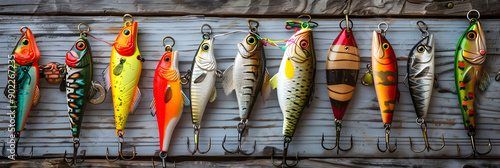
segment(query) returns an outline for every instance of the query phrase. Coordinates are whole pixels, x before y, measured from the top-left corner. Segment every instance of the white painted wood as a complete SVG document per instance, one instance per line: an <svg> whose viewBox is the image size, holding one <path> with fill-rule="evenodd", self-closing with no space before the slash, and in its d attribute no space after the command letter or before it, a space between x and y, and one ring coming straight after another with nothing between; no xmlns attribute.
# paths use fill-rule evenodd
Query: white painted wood
<svg viewBox="0 0 500 168"><path fill-rule="evenodd" d="M380 18L361 19L353 18L355 37L360 50L361 64L360 78L366 70L365 65L370 62L371 46L371 32L376 29L379 22L384 21L389 23L390 27L387 33L387 38L393 46L398 58L401 98L396 107L391 135L391 144L398 138L398 150L394 153L379 153L376 146L378 136L383 143L384 132L373 86L362 86L359 81L343 123L341 146L348 146L350 134L354 138L354 148L348 152L341 152L339 156L346 157L383 157L387 158L406 157L456 157L456 143L461 144L463 153L470 152L470 143L463 126L457 98L454 92L453 62L456 43L469 24L465 17L461 19L424 19L431 33L435 33L436 45L436 66L440 87L434 91L429 115L426 119L429 127L430 144L434 147L440 146L440 134L444 135L447 145L442 151L416 154L410 151L408 136L412 136L417 149L421 149L423 142L422 135L416 121L408 89L402 83L406 70L406 58L409 51L420 38L420 33L415 25L418 19L402 19ZM215 35L235 30L248 30L246 19L194 16L158 17L144 17L138 16L133 19L139 23L139 46L142 56L146 59L139 85L143 94L138 110L129 117L125 130L125 151L132 151L131 145L137 146L138 156L152 156L159 147L159 142L156 119L150 115L149 104L152 99L152 84L155 67L164 52L161 41L164 36L169 35L174 37L176 41L175 50L179 51L181 74L189 69L196 50L202 39L199 28L203 23L211 24ZM112 16L21 16L1 15L0 20L0 89L4 89L6 78L7 58L21 34L18 29L22 26L27 26L34 32L41 55L40 64L55 62L63 63L65 54L71 47L79 35L77 25L81 22L85 22L91 26L91 34L111 43L123 27L122 17ZM325 61L328 48L340 31L338 27L339 19L312 19L319 23L319 27L313 29L317 64L316 93L311 107L304 112L289 150L290 154L298 152L299 156L328 157L337 156L336 152L323 150L320 144L321 134L325 133L329 145L334 142L333 116L326 91L325 76ZM65 93L58 91L58 85L52 85L41 78L40 85L42 96L39 106L32 109L20 142L21 149L34 145L34 156L60 156L72 146L67 115ZM239 120L235 95L225 96L219 80L216 84L218 99L209 105L202 123L200 149L205 150L210 136L212 140L212 150L204 156L226 155L220 145L224 135L228 135L228 146L234 146L236 141L236 126ZM112 156L117 156L116 140L111 95L100 105L88 104L83 123L81 139L81 150L87 150L87 156L105 156L105 147L109 147ZM244 148L249 148L255 139L257 143L257 151L253 156L270 156L270 147L282 148L282 115L276 99L276 92L273 91L266 105L258 101L249 121L250 128ZM477 100L477 144L480 151L485 151L488 138L492 140L493 150L487 157L500 156L500 129L499 124L500 82L493 81L488 91L480 94ZM487 39L488 56L486 62L490 76L494 76L500 66L500 21L496 20L481 20ZM173 135L168 156L190 155L186 149L186 138L194 139L189 108L185 108L183 115ZM237 51L236 43L242 41L246 34L241 33L215 39L215 53L218 63L218 69L223 70L231 64ZM259 32L261 36L276 40L288 39L295 31L284 29L285 21L294 18L267 18L257 19L260 23ZM109 62L111 47L90 37L94 61L94 79L102 82L101 73ZM277 72L283 51L277 48L269 46L265 48L268 66L271 76ZM1 141L7 141L7 98L0 96L0 132ZM20 150L22 155L27 154L29 150Z"/></svg>

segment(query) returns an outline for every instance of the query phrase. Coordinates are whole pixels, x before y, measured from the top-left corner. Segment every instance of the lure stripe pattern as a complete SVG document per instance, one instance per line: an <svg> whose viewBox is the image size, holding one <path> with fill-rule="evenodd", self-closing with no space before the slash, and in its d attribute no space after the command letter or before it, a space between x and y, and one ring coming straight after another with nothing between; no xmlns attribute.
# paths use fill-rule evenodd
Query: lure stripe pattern
<svg viewBox="0 0 500 168"><path fill-rule="evenodd" d="M407 77L409 88L416 114L418 118L425 118L427 113L434 85L435 76L434 69L434 38L432 33L431 35L424 38L417 43L411 50L408 57L408 63L407 67L408 77Z"/></svg>

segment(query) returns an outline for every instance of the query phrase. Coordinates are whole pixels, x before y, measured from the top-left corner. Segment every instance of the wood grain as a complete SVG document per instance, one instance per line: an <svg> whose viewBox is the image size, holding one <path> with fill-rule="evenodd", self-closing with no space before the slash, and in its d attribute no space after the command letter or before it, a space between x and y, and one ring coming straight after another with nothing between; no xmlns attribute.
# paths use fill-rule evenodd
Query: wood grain
<svg viewBox="0 0 500 168"><path fill-rule="evenodd" d="M14 1L4 0L0 0L0 14L41 15L45 15L49 16L56 15L121 15L128 13L135 15L195 15L218 16L254 16L266 17L289 16L297 16L305 13L317 16L332 17L343 17L343 12L346 8L351 11L351 16L384 17L460 17L465 16L468 11L472 9L479 9L483 17L490 17L494 18L500 16L499 7L500 9L500 2L493 0L484 0L480 1L470 0L451 0L447 1L435 0L385 0L381 1L369 0L311 0L307 1L299 0L220 0L217 1L205 0L198 1L194 0L168 0L164 1L148 0L137 1L133 0L114 1L108 0L73 1L69 0L18 0Z"/></svg>
<svg viewBox="0 0 500 168"><path fill-rule="evenodd" d="M436 71L438 75L440 87L433 92L430 114L426 118L429 128L430 144L434 147L439 146L441 133L445 136L447 145L442 151L434 152L414 153L410 151L408 137L412 136L417 149L423 147L422 135L418 126L415 122L416 117L408 90L402 82L406 71L406 58L410 49L421 37L416 25L417 19L401 19L389 18L353 19L355 36L360 52L362 73L366 72L365 65L371 61L371 32L376 29L379 22L384 21L391 25L386 37L391 43L398 58L401 98L396 107L391 135L391 142L398 141L398 150L394 153L379 153L376 146L378 136L383 141L384 132L373 86L362 86L359 81L348 110L344 118L340 142L343 147L349 144L349 135L353 135L354 147L350 152L342 152L338 155L332 151L324 151L320 144L321 134L325 133L328 146L333 144L335 136L333 117L326 90L325 71L325 62L328 49L340 30L338 26L339 19L314 19L320 26L313 29L315 50L317 61L316 93L312 104L303 115L290 147L289 155L298 152L300 157L427 158L457 158L456 144L462 145L462 153L470 153L470 142L463 127L462 120L455 91L453 72L453 61L456 43L469 24L465 17L460 19L425 19L431 33L435 33L436 45ZM143 94L138 110L129 117L125 130L125 151L130 152L133 146L137 147L138 156L158 156L155 152L159 147L157 126L155 117L150 116L149 105L152 99L152 84L155 67L164 52L161 41L164 36L169 35L174 37L176 41L174 49L180 52L180 67L182 75L190 68L192 59L202 39L199 28L203 23L211 24L215 35L235 30L248 30L246 18L186 16L162 17L143 17L137 16L133 18L139 23L139 34L138 43L142 56L146 59L139 84ZM91 26L91 34L108 42L112 42L123 26L122 16L36 16L2 15L0 21L0 56L0 89L4 89L4 82L6 78L7 58L21 34L18 29L22 26L28 26L33 32L42 55L39 63L59 62L63 64L65 54L79 37L77 26L80 22L85 22ZM58 90L58 85L53 85L43 80L39 80L42 95L40 105L32 109L20 142L21 156L28 153L27 147L33 145L35 157L61 157L65 150L72 150L71 135L68 122L65 95ZM213 103L209 104L202 123L200 149L205 150L210 136L212 141L212 149L208 154L196 156L223 156L227 157L240 156L225 153L221 147L222 138L227 134L229 147L236 145L238 116L235 95L225 96L219 79L216 84L218 99ZM274 90L265 106L259 99L250 117L248 134L243 149L249 148L255 139L257 143L257 151L252 157L269 157L273 146L277 148L277 156L281 155L282 143L282 115L278 105ZM81 150L86 150L88 156L101 157L105 155L105 148L109 147L111 156L117 156L116 139L111 98L108 97L103 104L97 105L88 104L83 123L81 142ZM490 137L494 150L483 158L494 158L500 156L500 129L499 125L500 83L493 81L487 92L481 93L477 99L477 144L480 151L487 150L487 141ZM487 39L488 56L486 62L490 76L494 76L500 66L500 19L481 19ZM193 131L188 107L184 109L183 116L176 128L170 145L169 156L191 156L186 149L186 138L193 139ZM246 33L238 33L216 39L214 47L219 69L226 69L233 61L237 51L236 44L244 39ZM276 40L288 39L294 31L283 29L285 21L294 18L261 18L259 30L261 36ZM109 62L111 46L89 37L94 59L94 79L102 82L101 73ZM276 73L283 54L283 50L268 46L265 50L270 74ZM0 125L2 141L7 141L7 99L0 95Z"/></svg>

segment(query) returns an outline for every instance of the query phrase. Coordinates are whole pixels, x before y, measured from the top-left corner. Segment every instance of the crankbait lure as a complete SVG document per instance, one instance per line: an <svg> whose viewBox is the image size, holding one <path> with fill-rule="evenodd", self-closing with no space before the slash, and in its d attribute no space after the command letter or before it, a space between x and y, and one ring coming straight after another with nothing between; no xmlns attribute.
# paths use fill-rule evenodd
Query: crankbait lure
<svg viewBox="0 0 500 168"><path fill-rule="evenodd" d="M201 31L203 40L199 47L195 56L193 62L191 69L190 74L188 73L180 79L186 82L189 81L190 87L191 113L194 131L194 135L195 147L193 151L190 150L189 145L189 138L187 138L188 151L193 155L198 151L201 154L205 154L210 150L211 146L211 139L210 137L208 150L204 151L200 151L198 147L200 128L201 121L207 104L214 101L216 97L216 90L215 85L216 79L221 73L217 70L217 66L213 51L213 39L210 39L210 35L212 32L212 28L207 24L202 24ZM210 30L209 32L204 32L203 29L206 25Z"/></svg>
<svg viewBox="0 0 500 168"><path fill-rule="evenodd" d="M328 148L324 146L324 133L322 136L321 146L326 150L332 150L337 147L337 155L339 150L348 151L352 148L352 134L351 137L351 145L348 149L343 149L339 146L340 138L340 134L342 127L342 119L347 109L349 102L352 97L357 81L358 73L360 68L359 67L360 62L359 51L356 44L352 30L353 23L348 18L347 13L344 18L339 24L339 26L342 31L334 41L329 49L326 62L326 76L328 93L335 118L334 122L336 130L336 143L334 147ZM346 21L346 27L342 28L342 22Z"/></svg>
<svg viewBox="0 0 500 168"><path fill-rule="evenodd" d="M60 81L56 78L57 74L63 75L63 77L60 89L66 92L69 119L71 126L73 146L73 157L70 159L66 158L66 150L64 157L65 162L70 163L74 165L78 163L77 158L78 149L80 146L80 134L81 126L87 102L88 101L94 104L99 104L103 102L105 98L105 91L104 87L100 85L100 83L92 80L92 56L90 44L87 38L90 28L87 24L83 23L78 24L78 29L80 32L80 37L66 54L66 58L65 65L61 66L57 66L57 63L49 63L44 69L44 73L49 77L49 81ZM47 70L50 72L60 72L53 74L53 78L47 75ZM98 91L100 92L100 96L96 99L91 99ZM87 30L83 31L79 28L83 25L87 26ZM84 152L80 162L84 162L85 151Z"/></svg>
<svg viewBox="0 0 500 168"><path fill-rule="evenodd" d="M362 83L365 85L374 84L379 104L385 131L385 135L386 149L382 151L377 142L378 151L382 152L386 152L388 149L390 153L397 151L397 141L394 149L390 149L389 142L389 135L396 101L399 101L398 78L398 69L396 57L392 47L384 36L389 27L387 23L382 22L377 26L380 32L373 31L372 50L372 64L368 66L369 71L363 76ZM382 24L386 25L386 29L381 29Z"/></svg>
<svg viewBox="0 0 500 168"><path fill-rule="evenodd" d="M182 90L180 75L178 67L179 60L178 51L173 52L172 48L175 44L174 38L167 36L161 40L165 48L165 53L158 64L155 72L153 85L154 99L151 105L152 114L156 115L157 119L160 139L160 150L159 157L162 159L163 167L167 167L165 161L170 141L175 127L181 117L184 105L188 105L191 104ZM169 38L173 41L173 45L165 45L165 40Z"/></svg>
<svg viewBox="0 0 500 168"><path fill-rule="evenodd" d="M237 44L238 50L234 63L225 70L222 77L225 94L229 95L234 89L235 91L239 107L240 121L237 127L238 131L238 148L234 151L230 151L225 148L224 145L226 141L226 135L224 138L222 146L225 151L231 153L240 153L246 155L252 155L255 151L256 142L254 142L253 152L244 152L241 148L241 143L249 116L252 111L255 102L260 91L265 104L265 101L269 95L270 90L269 77L265 64L265 56L263 48L263 43L258 40L257 35L258 35L257 30L259 23L253 20L248 20L248 24L250 31L244 40ZM251 22L257 23L255 27L250 26Z"/></svg>
<svg viewBox="0 0 500 168"><path fill-rule="evenodd" d="M486 90L490 83L490 79L486 70L481 67L486 58L486 46L484 33L481 25L479 21L480 13L476 10L470 10L467 14L467 18L470 23L470 25L459 40L455 54L454 68L456 88L462 114L465 129L467 130L467 135L471 138L472 152L467 157L479 155L486 155L492 150L491 141L489 141L489 150L485 153L481 153L476 150L475 141L476 128L474 103L475 91L477 87L482 91ZM477 12L477 18L470 18L469 15L472 12ZM457 152L460 157L460 149L457 144Z"/></svg>
<svg viewBox="0 0 500 168"><path fill-rule="evenodd" d="M274 149L271 158L273 165L278 166L287 166L292 167L297 164L297 160L291 165L286 164L286 157L289 145L295 132L296 127L299 121L301 115L305 108L309 107L310 103L313 98L316 61L314 52L313 37L312 30L309 28L318 26L316 22L311 22L311 17L308 15L302 15L298 17L307 16L310 18L307 22L291 21L286 21L286 28L289 29L296 26L296 33L288 40L282 61L278 73L272 77L270 82L273 89L277 88L278 101L282 111L284 120L283 122L284 148L283 158L281 164L276 164L273 159Z"/></svg>
<svg viewBox="0 0 500 168"><path fill-rule="evenodd" d="M417 153L423 152L427 149L428 153L431 150L436 151L440 150L445 146L443 134L442 139L443 144L440 148L436 149L431 148L428 141L427 130L427 125L424 119L427 114L433 89L433 88L438 86L434 65L434 38L433 34L429 34L427 25L422 21L418 21L417 25L422 34L421 33L422 38L411 50L408 57L407 73L404 82L408 84L413 103L417 117L416 122L421 128L423 134L425 145L425 149L418 151L414 150L412 144L411 137L409 138L411 150ZM425 26L425 31L420 27L420 23Z"/></svg>
<svg viewBox="0 0 500 168"><path fill-rule="evenodd" d="M140 54L137 43L138 23L133 21L133 17L127 13L123 18L124 22L124 28L118 36L113 46L111 55L110 64L103 74L106 84L106 89L111 88L115 115L116 133L119 140L119 156L114 160L125 159L122 154L122 148L124 129L127 118L129 114L134 112L138 105L141 95L141 93L137 85L139 81L140 77L143 59ZM135 146L134 148L132 158L128 159L129 160L135 158ZM106 157L108 158L109 153L107 149ZM130 17L130 21L125 20Z"/></svg>
<svg viewBox="0 0 500 168"><path fill-rule="evenodd" d="M8 157L12 159L16 158L27 159L32 157L33 151L33 147L31 147L30 157L25 158L18 156L18 143L20 139L20 135L23 130L27 120L28 115L32 107L36 106L38 104L40 97L40 93L38 85L39 79L39 68L38 61L40 57L40 53L33 34L31 30L27 27L24 26L19 29L23 35L21 37L9 58L9 69L8 73L9 78L7 86L4 92L5 96L10 99L11 111L15 116L15 128L11 137L13 136L15 140L15 151Z"/></svg>

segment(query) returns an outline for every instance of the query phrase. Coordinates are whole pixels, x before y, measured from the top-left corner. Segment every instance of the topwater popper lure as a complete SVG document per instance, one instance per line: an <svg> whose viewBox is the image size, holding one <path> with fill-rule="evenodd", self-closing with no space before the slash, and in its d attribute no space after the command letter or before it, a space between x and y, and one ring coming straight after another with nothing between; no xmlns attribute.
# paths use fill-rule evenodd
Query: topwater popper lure
<svg viewBox="0 0 500 168"><path fill-rule="evenodd" d="M296 129L301 115L305 108L308 108L313 98L316 61L314 51L312 27L318 27L317 23L311 21L311 17L308 15L302 15L298 17L308 16L309 20L305 22L296 21L292 20L286 21L286 28L289 29L296 27L296 32L288 41L287 39L286 47L279 47L285 50L284 54L278 73L272 77L270 82L273 89L277 89L278 100L283 116L283 134L284 148L282 162L278 164L274 162L274 147L271 157L272 165L286 167L284 166L293 167L298 163L298 154L297 152L296 160L292 165L288 165L286 162L288 148ZM267 40L268 44L271 41Z"/></svg>
<svg viewBox="0 0 500 168"><path fill-rule="evenodd" d="M467 15L470 25L459 40L455 54L454 68L456 88L465 128L467 131L467 135L471 138L472 151L467 157L471 156L476 157L476 154L481 155L487 155L492 149L491 142L489 139L489 149L486 153L481 153L477 151L475 144L476 124L475 120L476 112L474 108L474 100L476 87L482 91L486 90L490 83L490 79L486 70L481 67L486 58L486 46L484 33L481 25L478 19L479 19L480 15L478 11L473 9L468 12ZM477 12L477 18L470 18L469 15L472 12ZM460 149L457 143L457 149L458 155L462 157L460 154Z"/></svg>
<svg viewBox="0 0 500 168"><path fill-rule="evenodd" d="M188 105L191 104L182 90L180 75L178 67L179 67L179 57L177 51L172 52L172 49L175 44L175 40L169 36L163 38L162 42L165 49L165 53L159 62L155 71L153 86L154 95L154 99L151 105L152 114L156 115L157 119L160 139L160 150L159 157L162 159L163 167L166 167L166 161L167 153L171 138L176 125L181 117L184 105ZM165 45L165 40L170 38L174 43L171 45Z"/></svg>
<svg viewBox="0 0 500 168"><path fill-rule="evenodd" d="M116 133L118 137L118 156L115 160L121 159L128 160L135 158L135 146L133 152L133 156L129 159L124 159L122 151L122 147L125 124L129 113L133 113L138 105L141 95L138 85L140 77L143 59L139 52L137 41L138 26L137 22L133 22L133 18L129 13L123 16L124 23L124 27L114 42L111 55L110 64L103 74L105 79L107 91L111 87L115 115ZM106 159L108 159L109 152L107 148ZM125 20L130 17L130 21Z"/></svg>
<svg viewBox="0 0 500 168"><path fill-rule="evenodd" d="M234 90L238 101L240 121L237 127L238 133L238 145L235 151L228 151L224 146L226 139L225 135L222 146L225 151L231 153L240 153L246 155L252 155L255 151L256 141L254 143L252 152L244 152L241 147L242 140L248 119L260 91L265 104L265 101L270 94L269 75L266 68L264 49L263 43L259 41L257 37L258 35L257 30L259 23L254 20L248 20L248 24L250 31L244 40L237 44L238 50L234 63L225 70L222 77L224 90L227 96ZM255 27L250 26L252 22L257 24Z"/></svg>
<svg viewBox="0 0 500 168"><path fill-rule="evenodd" d="M385 139L386 147L383 151L379 146L379 141L377 138L377 147L380 152L386 152L387 150L391 153L396 151L397 147L397 140L394 149L390 149L389 142L389 138L395 105L397 100L399 102L398 77L398 69L396 57L392 47L384 36L389 27L387 23L381 22L378 26L379 32L373 31L372 48L372 64L367 66L369 70L362 78L362 83L365 85L374 84L385 130ZM381 29L382 24L386 25L386 29Z"/></svg>
<svg viewBox="0 0 500 168"><path fill-rule="evenodd" d="M434 50L435 52L434 38L433 34L429 34L427 25L422 21L418 21L417 26L421 33L422 38L410 51L408 57L407 74L404 81L408 85L417 117L416 122L420 127L423 134L425 146L423 150L417 151L413 149L411 137L409 137L410 145L412 151L418 153L425 151L427 149L428 153L431 150L436 151L441 150L445 146L444 137L442 134L442 141L443 143L441 147L436 149L431 148L428 141L427 130L427 125L424 119L427 114L433 89L433 88L438 86L434 65ZM420 23L426 27L424 31L420 25Z"/></svg>
<svg viewBox="0 0 500 168"><path fill-rule="evenodd" d="M340 20L339 26L342 31L334 41L329 49L326 62L326 76L328 93L335 118L334 122L336 130L336 143L334 147L328 148L324 146L324 133L322 136L321 146L326 150L332 150L337 147L337 155L339 150L348 151L352 148L352 134L350 139L351 145L348 149L342 149L340 146L340 134L342 127L342 119L347 109L349 102L352 97L357 81L360 61L359 52L353 33L352 28L353 24L346 13L345 18L341 21ZM342 24L344 20L347 26L343 29L341 24Z"/></svg>
<svg viewBox="0 0 500 168"><path fill-rule="evenodd" d="M9 58L9 69L8 73L9 78L7 86L4 92L5 96L10 99L11 111L15 116L15 129L12 136L15 138L14 146L15 145L14 151L9 152L13 155L8 156L9 158L14 159L16 158L27 159L31 158L33 153L33 145L31 148L30 157L24 158L18 155L18 143L20 139L20 135L24 128L29 113L32 107L36 106L38 104L40 97L40 93L38 85L39 77L39 68L38 61L40 57L40 53L33 34L28 27L23 26L19 29L23 35L21 37Z"/></svg>
<svg viewBox="0 0 500 168"><path fill-rule="evenodd" d="M213 51L213 39L210 38L210 34L212 34L212 28L207 24L202 24L201 31L203 40L199 47L195 56L193 62L191 69L185 76L181 77L181 81L182 79L186 85L189 80L190 88L191 112L192 120L194 131L194 139L195 147L193 151L190 150L189 145L189 138L187 138L187 148L189 152L193 155L197 152L201 154L205 154L210 150L211 146L211 137L209 141L209 148L205 151L200 151L198 147L199 141L200 126L203 115L207 104L214 101L216 97L216 90L215 86L216 78L222 74L217 70L217 66ZM204 32L203 29L206 25L210 30L209 32Z"/></svg>

